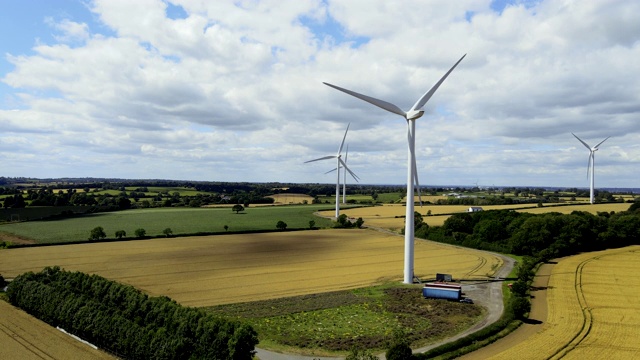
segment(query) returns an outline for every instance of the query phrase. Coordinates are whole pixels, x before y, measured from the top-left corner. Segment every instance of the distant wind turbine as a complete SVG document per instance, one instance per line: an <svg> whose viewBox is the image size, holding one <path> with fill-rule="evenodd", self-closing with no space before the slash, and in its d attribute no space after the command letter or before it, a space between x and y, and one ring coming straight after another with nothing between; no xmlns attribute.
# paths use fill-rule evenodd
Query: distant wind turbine
<svg viewBox="0 0 640 360"><path fill-rule="evenodd" d="M340 168L344 168L346 172L349 172L354 179L358 182L358 177L346 166L346 162L341 159L341 152L349 129L350 123L347 127L343 139L336 155L332 155L319 158L307 161L304 163L308 163L321 160L332 159L336 159L337 182L336 183L336 202L335 215L336 219L339 217L340 203L339 203L340 185Z"/></svg>
<svg viewBox="0 0 640 360"><path fill-rule="evenodd" d="M590 179L590 203L593 204L595 200L594 195L594 177L595 159L594 154L598 149L600 145L606 141L609 137L606 138L596 145L591 148L589 145L574 134L571 134L577 139L590 151L587 169L587 178Z"/></svg>
<svg viewBox="0 0 640 360"><path fill-rule="evenodd" d="M346 170L343 174L343 180L342 187L343 185L342 192L342 204L346 204L346 192L347 174ZM348 144L347 144L344 161L345 165L347 163L348 155ZM328 171L324 174L327 174L337 170L337 168L333 169ZM360 177L354 176L354 180L358 181ZM353 176L356 174L352 175Z"/></svg>
<svg viewBox="0 0 640 360"><path fill-rule="evenodd" d="M421 117L424 113L423 107L433 95L444 81L466 55L465 53L438 82L415 103L411 109L405 112L397 106L391 103L371 97L324 82L324 84L338 90L370 103L383 109L403 117L407 120L408 155L407 168L407 198L405 222L405 247L404 270L404 283L413 283L414 253L414 181L419 192L419 186L415 154L415 120Z"/></svg>

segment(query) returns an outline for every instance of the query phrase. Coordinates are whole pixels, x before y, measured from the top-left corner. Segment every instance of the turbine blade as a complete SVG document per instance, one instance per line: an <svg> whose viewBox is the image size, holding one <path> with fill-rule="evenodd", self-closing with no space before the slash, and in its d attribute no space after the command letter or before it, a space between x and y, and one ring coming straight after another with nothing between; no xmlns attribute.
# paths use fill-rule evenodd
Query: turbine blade
<svg viewBox="0 0 640 360"><path fill-rule="evenodd" d="M449 70L436 84L417 101L411 109L412 111L421 109L433 95L437 91L439 87L449 75L464 58L466 55L465 53Z"/></svg>
<svg viewBox="0 0 640 360"><path fill-rule="evenodd" d="M420 207L424 206L423 205L421 197L421 193L420 186L418 178L417 167L415 158L414 156L413 167L414 176L417 192L418 192L419 200Z"/></svg>
<svg viewBox="0 0 640 360"><path fill-rule="evenodd" d="M592 165L592 159L594 155L593 151L591 151L589 156L587 170L587 178L588 180L590 176L589 172Z"/></svg>
<svg viewBox="0 0 640 360"><path fill-rule="evenodd" d="M328 174L337 170L337 168L335 168L333 169L328 171L323 174Z"/></svg>
<svg viewBox="0 0 640 360"><path fill-rule="evenodd" d="M572 135L582 143L585 147L591 151L591 147L585 142L578 137L574 134L572 132Z"/></svg>
<svg viewBox="0 0 640 360"><path fill-rule="evenodd" d="M359 177L347 167L346 163L341 159L340 158L340 162L344 168L352 177L357 182L359 182Z"/></svg>
<svg viewBox="0 0 640 360"><path fill-rule="evenodd" d="M347 145L345 155L344 161L346 165L347 162L348 156L348 143Z"/></svg>
<svg viewBox="0 0 640 360"><path fill-rule="evenodd" d="M421 193L420 191L418 178L417 169L416 158L414 149L409 145L409 149L411 153L412 161L413 182L418 185L416 187L419 197L420 206L422 207ZM407 128L408 144L416 143L412 141L412 136L411 127L408 121L407 124ZM413 194L407 194L407 201L409 201L409 196L411 196L411 201L413 201Z"/></svg>
<svg viewBox="0 0 640 360"><path fill-rule="evenodd" d="M327 156L320 158L315 159L303 162L306 163L322 160L336 158L336 156L334 155L330 155L332 156Z"/></svg>
<svg viewBox="0 0 640 360"><path fill-rule="evenodd" d="M397 106L388 102L371 97L349 90L324 82L322 82L326 85L343 92L365 101L388 111L405 117L406 113Z"/></svg>
<svg viewBox="0 0 640 360"><path fill-rule="evenodd" d="M341 144L337 154L339 156L342 150L347 134L347 133L349 129L350 123L349 123L346 130Z"/></svg>
<svg viewBox="0 0 640 360"><path fill-rule="evenodd" d="M594 146L594 149L598 149L599 146L603 143L609 138L611 137L608 137L606 138L602 141L601 142Z"/></svg>

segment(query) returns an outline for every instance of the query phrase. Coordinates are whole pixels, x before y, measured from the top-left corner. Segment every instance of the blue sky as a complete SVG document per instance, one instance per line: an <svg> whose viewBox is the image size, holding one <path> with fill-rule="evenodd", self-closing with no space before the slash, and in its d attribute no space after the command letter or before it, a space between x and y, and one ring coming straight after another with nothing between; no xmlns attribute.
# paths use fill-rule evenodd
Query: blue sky
<svg viewBox="0 0 640 360"><path fill-rule="evenodd" d="M596 187L639 187L637 176L640 165L640 129L637 125L640 93L640 24L635 18L640 5L629 1L492 1L488 0L387 2L383 1L245 1L139 0L0 1L0 158L3 164L0 176L151 178L222 181L334 182L333 174L324 174L334 163L303 161L335 153L348 123L349 163L364 183L403 184L406 180L406 126L401 118L322 85L328 82L408 108L464 54L468 54L425 107L426 114L417 122L416 150L420 180L422 185L547 186L587 187L586 170L588 151L571 135L572 131L592 145L611 135L596 154Z"/></svg>

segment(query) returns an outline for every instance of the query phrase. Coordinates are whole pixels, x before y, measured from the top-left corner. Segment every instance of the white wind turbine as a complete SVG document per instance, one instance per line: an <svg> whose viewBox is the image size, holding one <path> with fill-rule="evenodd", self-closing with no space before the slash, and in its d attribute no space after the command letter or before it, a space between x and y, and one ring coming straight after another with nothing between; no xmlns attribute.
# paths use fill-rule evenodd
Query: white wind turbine
<svg viewBox="0 0 640 360"><path fill-rule="evenodd" d="M324 84L370 103L383 109L403 117L407 120L408 136L407 186L407 198L405 222L405 246L404 269L404 283L408 284L413 283L414 253L414 181L417 187L419 196L419 186L415 154L415 120L421 117L424 113L423 107L433 95L444 81L466 55L466 54L461 57L441 79L413 105L411 109L405 112L397 106L388 102L374 98L352 91L324 82Z"/></svg>
<svg viewBox="0 0 640 360"><path fill-rule="evenodd" d="M590 203L593 204L595 199L594 196L594 177L595 159L594 154L598 149L600 145L606 141L609 137L606 138L596 145L591 148L589 145L574 134L571 134L582 143L590 152L588 163L587 172L587 178L590 178Z"/></svg>
<svg viewBox="0 0 640 360"><path fill-rule="evenodd" d="M344 168L346 172L350 172L349 173L357 182L358 180L357 176L346 166L346 162L343 161L341 157L341 153L346 137L350 124L348 124L347 128L344 135L343 139L336 155L332 155L319 158L311 160L304 162L307 163L322 160L335 158L337 162L336 165L337 176L336 189L336 202L335 215L336 219L339 217L340 203L339 204L340 186L340 168Z"/></svg>
<svg viewBox="0 0 640 360"><path fill-rule="evenodd" d="M342 193L342 204L346 204L346 190L347 174L346 170L343 174L343 181L342 186L343 184ZM348 155L348 144L347 144L344 161L345 165L347 163ZM324 174L327 174L337 170L337 168L333 169L328 171ZM357 182L360 178L356 176L354 178Z"/></svg>

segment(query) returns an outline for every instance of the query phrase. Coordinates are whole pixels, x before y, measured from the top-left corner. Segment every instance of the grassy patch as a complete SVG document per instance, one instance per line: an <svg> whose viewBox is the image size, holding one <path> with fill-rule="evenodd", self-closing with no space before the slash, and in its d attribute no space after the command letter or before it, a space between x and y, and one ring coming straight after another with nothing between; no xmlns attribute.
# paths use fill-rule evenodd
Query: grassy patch
<svg viewBox="0 0 640 360"><path fill-rule="evenodd" d="M258 331L262 347L278 349L294 347L311 351L315 354L329 354L344 353L355 346L376 350L383 350L397 331L406 332L409 341L415 346L421 346L455 334L469 327L478 321L483 314L482 307L441 300L426 300L421 297L421 288L394 284L360 289L294 297L247 303L226 305L208 308L209 311L225 317L245 319Z"/></svg>
<svg viewBox="0 0 640 360"><path fill-rule="evenodd" d="M322 209L326 209L326 205L308 205L304 206L251 207L238 214L227 208L160 208L128 210L124 211L92 214L53 221L33 221L0 225L0 231L34 240L38 243L57 243L86 240L93 228L100 226L104 228L108 238L114 238L117 230L125 230L128 238L132 238L136 229L141 228L145 229L148 236L162 235L162 231L168 227L172 229L173 235L220 232L225 232L224 226L228 225L228 232L235 232L265 230L276 230L276 223L281 220L287 223L288 229L303 228L308 228L311 220L315 221L315 227L331 227L332 221L314 216L313 212Z"/></svg>

